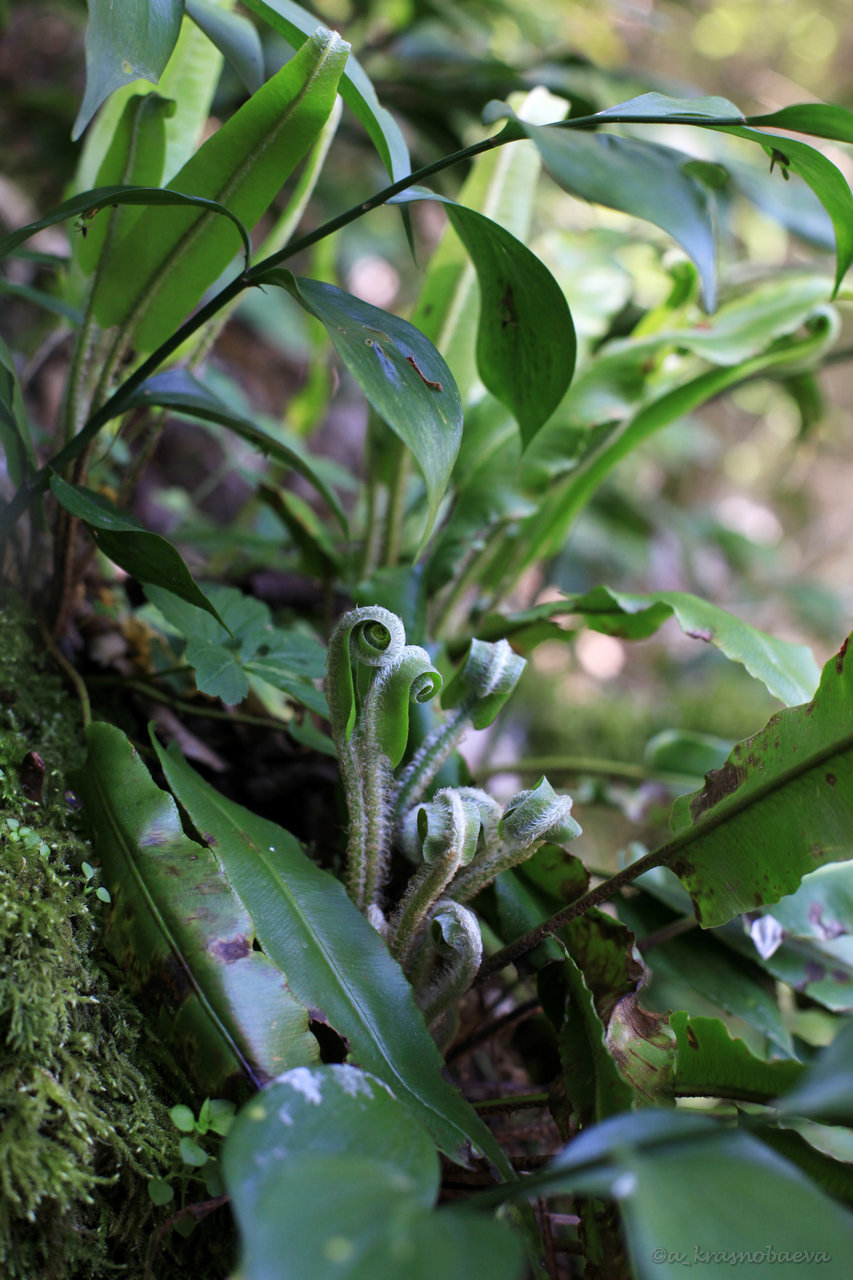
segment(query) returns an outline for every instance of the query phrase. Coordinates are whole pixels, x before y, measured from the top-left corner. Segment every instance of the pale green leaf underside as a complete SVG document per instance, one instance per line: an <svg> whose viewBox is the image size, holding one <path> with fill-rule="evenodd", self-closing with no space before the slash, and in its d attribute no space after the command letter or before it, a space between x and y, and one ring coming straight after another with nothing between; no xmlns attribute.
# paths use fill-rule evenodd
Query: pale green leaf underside
<svg viewBox="0 0 853 1280"><path fill-rule="evenodd" d="M198 150L168 184L168 189L218 200L250 228L256 224L319 133L333 106L349 46L334 34L320 27L287 64L225 122ZM137 350L151 351L168 336L234 258L233 237L214 220L197 211L189 210L162 215L157 210L138 222L116 247L113 269L100 280L93 299L94 312L101 326L130 325Z"/></svg>
<svg viewBox="0 0 853 1280"><path fill-rule="evenodd" d="M343 99L363 125L393 180L405 177L411 170L408 149L402 132L391 114L381 106L372 83L356 59L350 56L341 79L340 92ZM246 0L246 7L259 15L295 47L316 28L316 18L307 10L289 0Z"/></svg>

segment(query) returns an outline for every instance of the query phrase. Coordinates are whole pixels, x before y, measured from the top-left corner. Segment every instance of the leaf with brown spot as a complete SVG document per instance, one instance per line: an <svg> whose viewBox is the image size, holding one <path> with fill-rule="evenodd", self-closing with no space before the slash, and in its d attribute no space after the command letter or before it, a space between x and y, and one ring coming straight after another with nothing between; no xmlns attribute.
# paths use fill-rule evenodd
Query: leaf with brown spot
<svg viewBox="0 0 853 1280"><path fill-rule="evenodd" d="M756 1056L743 1040L733 1038L720 1018L688 1017L687 1012L673 1012L670 1019L673 1033L678 1041L674 1075L674 1092L678 1097L719 1096L753 1102L767 1102L792 1088L799 1080L805 1069L801 1063L792 1059L765 1060Z"/></svg>
<svg viewBox="0 0 853 1280"><path fill-rule="evenodd" d="M702 927L716 926L759 905L769 905L796 891L804 875L826 864L845 861L853 857L853 671L835 656L825 665L819 688L811 703L786 709L774 716L760 733L736 745L722 769L710 773L702 791L676 800L670 822L676 837L664 851L663 863L678 875L693 900L694 910Z"/></svg>
<svg viewBox="0 0 853 1280"><path fill-rule="evenodd" d="M181 1053L201 1091L215 1095L237 1077L257 1086L290 1067L316 1062L319 1056L317 1042L308 1029L308 1011L294 998L281 971L262 952L253 950L254 929L248 913L221 870L213 852L185 836L175 801L155 784L134 748L118 728L96 722L85 731L90 754L76 784L82 797L111 904L106 918L105 941L134 989L158 1005L160 1033Z"/></svg>
<svg viewBox="0 0 853 1280"><path fill-rule="evenodd" d="M489 392L512 412L518 423L524 448L531 442L559 404L568 389L574 370L577 344L571 314L563 292L543 262L502 225L482 213L417 186L393 198L396 203L433 199L441 202L476 271L481 301L476 344L476 358L479 375ZM429 320L424 315L415 320Z"/></svg>
<svg viewBox="0 0 853 1280"><path fill-rule="evenodd" d="M736 791L746 774L746 770L733 765L728 760L720 770L711 770L706 776L704 789L695 796L691 804L691 813L694 820L698 819L704 811Z"/></svg>
<svg viewBox="0 0 853 1280"><path fill-rule="evenodd" d="M675 1036L670 1024L669 1016L644 1009L639 1003L636 992L623 997L617 1004L608 1025L606 1039L607 1047L622 1076L646 1105L653 1105L671 1094L674 1069Z"/></svg>

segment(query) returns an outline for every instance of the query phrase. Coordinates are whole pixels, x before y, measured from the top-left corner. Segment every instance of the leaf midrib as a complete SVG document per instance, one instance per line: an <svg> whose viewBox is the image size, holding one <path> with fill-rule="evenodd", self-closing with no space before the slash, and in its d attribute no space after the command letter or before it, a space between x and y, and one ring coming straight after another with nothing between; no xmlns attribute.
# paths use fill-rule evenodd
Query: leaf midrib
<svg viewBox="0 0 853 1280"><path fill-rule="evenodd" d="M450 1123L463 1142L472 1141L471 1135L461 1128L457 1121L440 1112L429 1099L409 1085L396 1066L393 1052L376 1023L368 1014L357 991L350 986L302 907L286 884L282 875L272 866L266 850L242 830L238 833L241 841L246 841L254 850L267 878L271 881L277 893L285 896L300 924L321 952L343 995L355 1008L365 1030L381 1049L383 1057L406 1095L413 1096L444 1124ZM210 803L228 826L236 830L236 825L225 809L220 806L216 798L210 796Z"/></svg>
<svg viewBox="0 0 853 1280"><path fill-rule="evenodd" d="M215 215L213 210L203 210L199 217L164 258L151 281L143 287L129 311L131 322L130 336L148 319L151 309L172 271L184 255L190 252ZM218 196L202 197L215 200L227 208L226 203L261 154L267 151L285 126L290 123L296 110L301 106L306 95L320 74L332 51L338 48L341 42L331 39L306 80L284 113L278 117L273 128L268 131L263 141L248 153L244 160L219 189ZM168 185L167 189L179 191L173 184L181 177L179 173Z"/></svg>

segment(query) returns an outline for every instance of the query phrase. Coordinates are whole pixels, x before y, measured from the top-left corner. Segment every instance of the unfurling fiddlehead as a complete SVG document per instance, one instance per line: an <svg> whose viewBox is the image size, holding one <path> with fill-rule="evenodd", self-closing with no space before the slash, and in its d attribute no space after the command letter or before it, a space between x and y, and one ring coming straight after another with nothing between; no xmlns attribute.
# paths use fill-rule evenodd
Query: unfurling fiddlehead
<svg viewBox="0 0 853 1280"><path fill-rule="evenodd" d="M401 774L395 789L394 806L395 820L398 825L409 809L417 802L470 725L477 729L486 728L492 723L514 688L526 664L526 660L513 652L506 640L490 643L473 639L462 666L442 693L442 709L450 714L425 740Z"/></svg>
<svg viewBox="0 0 853 1280"><path fill-rule="evenodd" d="M390 949L405 968L414 951L431 910L459 869L470 862L477 850L481 827L480 813L476 804L469 799L464 799L454 789L444 789L437 793L434 801L418 809L418 828L422 843L423 864L413 876L392 920L389 938Z"/></svg>
<svg viewBox="0 0 853 1280"><path fill-rule="evenodd" d="M378 905L386 867L390 836L388 799L393 770L404 754L408 733L409 700L426 701L437 693L442 681L424 649L406 645L403 624L394 613L378 607L354 609L342 617L330 640L327 667L327 696L333 740L337 751L348 809L347 887L351 897L361 910ZM368 672L367 688L361 674Z"/></svg>
<svg viewBox="0 0 853 1280"><path fill-rule="evenodd" d="M352 610L342 617L330 640L327 669L327 689L332 735L338 756L349 816L346 880L350 896L383 936L419 991L419 1001L430 1024L435 1023L474 980L483 953L477 916L463 905L506 869L525 859L545 840L565 842L581 832L570 815L571 799L556 795L543 777L534 789L517 793L503 811L490 795L474 787L444 788L422 805L419 801L470 724L479 729L491 724L516 684L526 662L504 641L489 643L473 640L464 662L441 696L446 718L425 740L395 781L393 775L407 749L410 703L429 701L441 688L441 678L424 649L407 644L403 624L397 616L379 606ZM418 865L396 905L384 902L392 841Z"/></svg>
<svg viewBox="0 0 853 1280"><path fill-rule="evenodd" d="M478 971L482 957L482 938L476 917L470 909L450 899L439 901L431 916L430 925L432 940L439 965L437 973L419 996L419 1001L428 1025L432 1025L447 1009L469 989Z"/></svg>
<svg viewBox="0 0 853 1280"><path fill-rule="evenodd" d="M481 857L457 875L451 886L452 897L461 902L468 901L494 880L499 874L525 860L545 841L564 844L581 834L581 827L571 816L572 801L569 797L556 794L544 776L533 789L520 791L510 799L498 824L498 837Z"/></svg>

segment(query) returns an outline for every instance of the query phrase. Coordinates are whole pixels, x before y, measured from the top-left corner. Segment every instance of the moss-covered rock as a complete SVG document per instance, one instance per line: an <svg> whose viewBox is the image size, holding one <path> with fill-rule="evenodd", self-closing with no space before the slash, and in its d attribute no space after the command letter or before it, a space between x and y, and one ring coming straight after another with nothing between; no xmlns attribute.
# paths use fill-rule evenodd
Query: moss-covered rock
<svg viewBox="0 0 853 1280"><path fill-rule="evenodd" d="M174 1103L200 1100L147 1031L143 1018L100 947L102 903L97 895L97 876L82 864L92 857L66 782L69 772L83 760L79 708L26 630L20 609L0 606L0 1273L12 1280L91 1280L118 1275L141 1280L150 1243L176 1206L155 1207L147 1190L152 1177L181 1184L180 1134L167 1114ZM166 1232L152 1274L159 1280L191 1274L215 1280L228 1274L233 1230L225 1208L201 1225L191 1242ZM188 1198L205 1199L207 1192L195 1182Z"/></svg>

